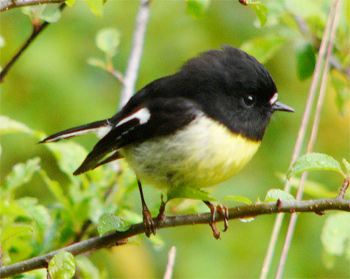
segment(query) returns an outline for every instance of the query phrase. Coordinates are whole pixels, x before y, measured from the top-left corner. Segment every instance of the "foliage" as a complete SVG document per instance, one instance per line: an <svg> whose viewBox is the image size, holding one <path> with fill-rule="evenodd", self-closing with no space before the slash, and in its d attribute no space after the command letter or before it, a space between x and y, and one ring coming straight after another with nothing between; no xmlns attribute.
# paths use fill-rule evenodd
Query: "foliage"
<svg viewBox="0 0 350 279"><path fill-rule="evenodd" d="M102 167L76 178L72 173L87 153L83 145L73 141L44 145L54 158L59 170L54 174L52 167L45 168L48 158L39 159L37 155L16 161L10 172L5 175L0 190L0 223L4 264L16 262L57 249L86 238L105 234L112 230L126 230L130 224L142 221L142 217L133 197L137 185L133 174L122 162ZM288 68L288 75L296 74L298 79L307 83L314 71L315 61L329 10L329 1L289 1L240 1L248 5L243 18L251 11L255 13L255 27L265 27L258 29L255 36L245 36L221 39L213 45L232 40L242 48L265 64L271 63L283 53L283 57L294 56L295 65ZM157 38L162 37L162 44L159 39L152 42L152 54L144 58L150 66L145 72L153 71L147 79L152 79L160 73L163 63L167 69L180 58L171 59L172 52L184 45L189 52L197 51L198 46L191 44L192 37L206 45L220 35L220 28L215 28L214 35L208 35L212 22L207 18L219 18L218 25L240 15L219 14L214 0L187 0L186 12L197 20L187 30L167 32L156 30ZM51 120L49 127L57 125L71 125L71 121L77 117L76 111L91 111L91 108L78 109L84 97L89 97L86 89L90 86L99 90L98 98L92 95L93 109L101 107L105 117L110 102L115 109L116 105L109 101L102 106L97 105L97 99L104 99L102 92L112 92L96 69L87 77L85 70L77 70L73 67L90 57L94 49L87 47L85 52L81 47L81 61L73 60L75 50L56 49L57 57L62 50L66 52L61 62L67 66L72 65L72 73L78 72L83 78L68 86L70 79L69 74L63 79L52 84L68 84L60 89L59 102L51 92L52 100L47 100L44 107L40 102L40 110L47 111L51 101L53 109L64 113L58 117L52 109L47 115ZM328 87L340 112L345 114L350 97L349 78L345 75L349 58L348 25L349 16L342 16L338 33ZM328 214L322 230L314 233L321 236L324 253L323 259L327 269L336 266L335 257L345 256L349 260L348 213ZM121 40L121 34L126 37L126 28L121 32L115 28L105 27L96 32L96 47L104 53L105 58L89 58L88 63L112 74L122 81L122 74L117 70L125 58L121 52L126 52ZM242 196L223 193L229 201L251 204L262 202L256 197L267 191L253 188L250 184L269 184L271 180L266 179L271 164L280 167L277 162L284 156L274 154L275 149L269 149L269 158L264 158L253 168L248 169L259 179L248 180L253 176L248 174L242 187ZM107 278L107 272L88 256L80 256L73 259L70 254L58 254L50 263L49 270L52 278L62 277L53 270L66 272L68 278L72 277L75 264L80 276L84 278ZM344 159L344 168L334 159L324 154L309 154L300 158L288 173L288 177L312 170L332 170L345 176L349 174L349 163ZM195 244L202 236L198 233L194 238L180 235L179 245L184 244L187 252L193 249L201 252L182 260L201 267L211 252L220 248L209 242L199 247ZM32 129L22 123L3 116L0 120L0 134L8 136L25 135L38 142L45 136L43 132ZM64 20L54 5L43 5L36 7L27 7L22 10L36 27L41 21L54 22ZM308 180L305 186L305 193L313 198L337 196L337 191L329 188L329 181L324 183ZM35 63L18 68L28 69L25 78L36 75L37 68L45 68L47 61L39 58L51 49L46 45L35 55ZM198 212L197 204L176 201L169 204L169 212ZM43 199L27 196L26 191L39 181L47 190L50 196ZM264 202L293 199L292 195L276 188L267 192ZM240 240L235 242L231 252L242 254L239 249L245 241L243 230L254 234L256 230L247 228L234 228ZM253 257L260 245L265 244L260 238L262 231L270 229L271 225L267 220L252 238L258 239L249 255ZM85 2L93 13L102 17L104 0L86 0ZM173 19L168 12L157 26L162 30L162 24L170 29L177 21L183 22L175 12ZM284 87L292 87L291 94L295 101L303 100L304 92L294 92L294 85L299 84L297 80ZM198 198L211 197L207 192L187 193L179 191L174 197L193 195ZM87 31L81 37L78 31L75 36L84 44L87 39L93 42L93 35ZM157 248L166 246L159 235L150 239L152 245ZM34 110L24 123L36 123L39 116ZM283 143L278 142L280 132L274 131L275 145L289 146L286 138ZM175 37L168 50L164 42L169 41L166 33L174 33ZM21 115L26 113L27 107L19 113L10 111L11 118L21 119ZM31 278L42 278L46 272L36 271L30 273ZM66 66L54 70L54 76L64 76ZM160 62L162 55L156 48L161 44L166 51L165 60ZM71 100L69 94L76 91L84 92L77 99ZM293 177L290 182L294 188L298 187L300 179ZM244 257L236 256L237 265L246 265ZM250 268L253 264L250 257L245 275L252 276ZM121 24L132 26L127 16L120 19ZM88 22L88 17L84 14L77 25ZM194 33L191 28L196 24L204 26ZM68 0L67 6L80 5L74 0ZM220 264L226 265L227 255L223 254ZM5 39L8 46L9 38L0 36L0 47ZM225 9L238 8L233 1ZM172 231L170 241L176 243L176 235ZM285 138L292 137L293 133L285 130ZM248 27L239 22L237 30ZM75 30L71 21L66 30ZM157 212L157 204L151 207L151 212ZM339 147L344 155L347 146ZM319 246L320 240L316 238L314 246ZM46 92L44 86L36 91ZM40 80L47 80L44 72ZM113 13L113 22L119 20ZM10 149L15 150L17 146L9 145ZM61 61L57 60L55 66L59 67ZM42 128L46 120L37 125ZM285 66L278 65L281 72ZM83 86L75 89L79 82ZM333 126L334 115L329 126ZM350 6L346 2L344 10ZM240 192L238 187L232 191ZM306 230L311 231L312 224ZM75 108L69 110L68 105ZM78 11L77 6L72 11ZM102 25L94 22L96 26Z"/></svg>
<svg viewBox="0 0 350 279"><path fill-rule="evenodd" d="M54 256L49 263L48 270L49 274L52 279L72 279L75 273L75 261L73 255L70 253L65 251L61 251Z"/></svg>
<svg viewBox="0 0 350 279"><path fill-rule="evenodd" d="M19 163L14 166L11 173L7 175L5 182L0 189L0 209L1 239L4 261L7 264L25 259L31 256L39 255L65 246L79 239L82 228L87 221L91 221L95 225L86 232L89 236L102 235L112 230L124 231L129 228L117 215L122 214L123 218L132 223L138 222L143 218L136 213L126 214L127 208L131 208L128 196L135 187L135 180L130 178L131 172L126 170L121 173L115 171L110 167L101 168L80 177L76 177L72 174L80 159L86 155L86 150L79 144L72 142L63 142L46 146L56 159L60 170L67 176L70 181L67 195L65 188L59 182L52 180L41 166L39 158L30 159L25 163ZM34 176L39 176L44 182L54 199L53 203L48 207L39 204L37 199L28 197L16 198L16 191L32 180ZM49 267L51 278L71 278L74 274L75 266L73 257L64 253L55 256L51 261ZM1 115L0 134L25 133L40 140L45 136L42 132L34 131L25 125ZM94 269L92 263L82 259L78 265L83 269ZM150 240L158 247L161 242L157 236ZM60 266L68 268L63 271ZM88 263L88 267L83 266Z"/></svg>
<svg viewBox="0 0 350 279"><path fill-rule="evenodd" d="M325 154L315 153L309 153L297 159L287 174L287 178L290 178L295 175L306 171L321 170L325 170L334 171L341 174L345 178L347 177L342 170L340 163L330 156ZM344 159L343 160L344 164L346 168L348 168L349 163ZM349 175L349 170L347 169L347 175Z"/></svg>

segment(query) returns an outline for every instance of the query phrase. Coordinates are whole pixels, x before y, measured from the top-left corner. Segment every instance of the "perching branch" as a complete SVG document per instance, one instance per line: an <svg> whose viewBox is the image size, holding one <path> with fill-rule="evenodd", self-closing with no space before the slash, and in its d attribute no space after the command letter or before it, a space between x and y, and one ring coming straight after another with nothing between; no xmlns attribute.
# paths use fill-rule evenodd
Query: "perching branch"
<svg viewBox="0 0 350 279"><path fill-rule="evenodd" d="M21 55L22 55L27 48L34 40L50 23L45 21L38 26L33 26L33 31L31 35L23 45L18 51L11 59L6 65L0 73L0 83L4 81L4 78L8 72ZM65 7L65 3L61 3L58 8L61 12ZM26 0L12 0L11 2L17 3L18 2L26 2ZM3 0L2 2L1 0L0 5L3 5Z"/></svg>
<svg viewBox="0 0 350 279"><path fill-rule="evenodd" d="M10 265L1 267L0 270L0 278L3 278L42 268L46 268L51 258L57 253L64 250L75 255L102 248L108 248L117 245L121 245L126 243L128 238L136 235L145 233L145 228L143 223L139 223L131 226L126 232L113 232L100 237L95 237L43 255ZM259 203L247 206L242 206L228 209L229 219L234 219L252 217L283 212L287 213L302 212L313 212L322 215L324 211L333 210L338 210L350 212L350 200L346 200L337 198L331 199L310 200L298 201L282 201L266 203ZM211 221L211 213L196 214L172 216L165 217L163 222L157 225L157 229L161 229L171 227L200 224L209 224ZM224 217L217 213L215 217L215 221L223 221ZM156 217L153 222L157 223Z"/></svg>
<svg viewBox="0 0 350 279"><path fill-rule="evenodd" d="M15 8L27 6L38 5L44 4L61 3L65 2L65 0L1 0L0 3L0 12L9 10Z"/></svg>

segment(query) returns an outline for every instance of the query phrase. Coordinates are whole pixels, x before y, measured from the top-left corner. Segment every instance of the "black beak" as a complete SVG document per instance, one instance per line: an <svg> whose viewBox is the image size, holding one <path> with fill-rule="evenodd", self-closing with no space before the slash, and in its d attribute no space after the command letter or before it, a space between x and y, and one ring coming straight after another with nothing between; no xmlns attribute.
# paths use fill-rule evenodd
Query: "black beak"
<svg viewBox="0 0 350 279"><path fill-rule="evenodd" d="M294 112L296 111L292 108L284 104L277 101L272 105L272 109L275 111L281 111Z"/></svg>

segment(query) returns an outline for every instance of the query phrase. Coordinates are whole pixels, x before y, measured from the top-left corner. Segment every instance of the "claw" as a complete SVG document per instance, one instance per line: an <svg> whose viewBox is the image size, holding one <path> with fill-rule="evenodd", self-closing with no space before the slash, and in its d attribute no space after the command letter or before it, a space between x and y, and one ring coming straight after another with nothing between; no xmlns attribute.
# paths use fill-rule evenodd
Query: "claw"
<svg viewBox="0 0 350 279"><path fill-rule="evenodd" d="M209 208L211 212L212 217L211 219L211 223L209 224L212 229L214 238L217 239L221 238L220 237L220 233L217 228L215 224L215 216L217 212L221 214L224 218L224 224L225 224L223 232L225 232L228 228L228 209L226 206L220 205L219 204L216 208L213 204L208 201L204 201L204 202Z"/></svg>
<svg viewBox="0 0 350 279"><path fill-rule="evenodd" d="M224 218L224 228L223 232L226 232L228 228L229 224L228 226L228 221L229 215L227 206L225 206L220 204L218 205L217 206L217 210Z"/></svg>

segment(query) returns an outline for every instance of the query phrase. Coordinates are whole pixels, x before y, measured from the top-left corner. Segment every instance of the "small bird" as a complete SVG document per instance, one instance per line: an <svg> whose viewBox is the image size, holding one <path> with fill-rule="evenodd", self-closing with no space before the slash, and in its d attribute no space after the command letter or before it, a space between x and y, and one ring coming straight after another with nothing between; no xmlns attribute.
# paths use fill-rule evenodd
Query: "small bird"
<svg viewBox="0 0 350 279"><path fill-rule="evenodd" d="M203 188L215 185L232 177L248 163L259 147L272 114L276 111L295 112L292 108L279 102L276 85L268 70L253 57L238 49L227 45L218 50L209 50L186 62L177 73L155 80L137 92L122 109L111 118L68 129L45 138L41 143L54 142L91 132L97 133L101 138L73 175L78 175L114 160L124 158L135 173L137 178L141 197L146 235L155 234L155 226L143 196L141 184L151 185L167 193L199 191ZM219 237L214 224L215 208L208 200L204 200L212 212L212 227L215 238ZM158 217L163 216L165 204L163 201ZM226 211L218 207L223 215Z"/></svg>

